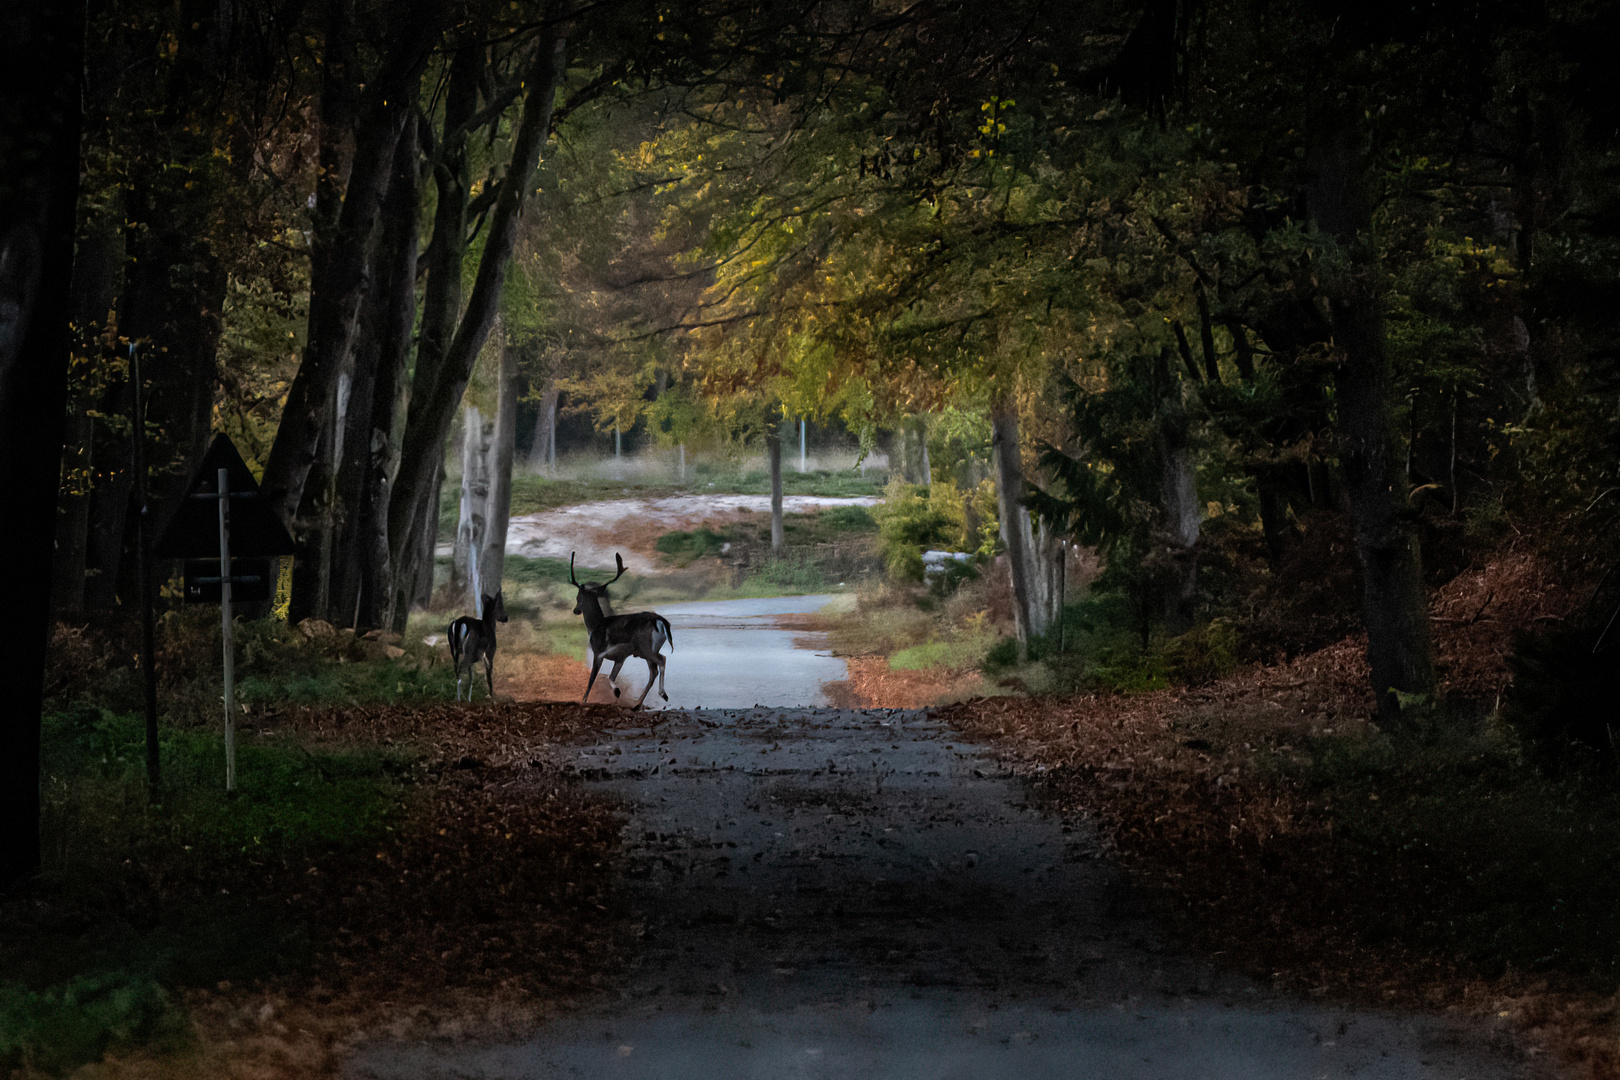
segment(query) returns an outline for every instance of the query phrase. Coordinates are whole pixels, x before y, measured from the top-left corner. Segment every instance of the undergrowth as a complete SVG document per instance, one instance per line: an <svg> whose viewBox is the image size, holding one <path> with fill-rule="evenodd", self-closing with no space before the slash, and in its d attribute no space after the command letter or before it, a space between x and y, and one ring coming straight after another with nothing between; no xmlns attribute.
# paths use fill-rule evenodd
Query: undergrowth
<svg viewBox="0 0 1620 1080"><path fill-rule="evenodd" d="M37 905L9 911L15 931L19 917L29 923L24 933L6 938L0 959L8 977L0 987L0 1065L52 1074L67 1072L120 1046L163 1044L181 1039L185 1028L171 1000L177 988L268 977L296 970L309 960L309 934L302 924L261 901L242 880L290 861L355 850L394 830L404 809L400 779L412 766L402 752L310 750L295 742L242 731L237 743L237 792L225 792L223 739L217 731L163 727L159 732L163 783L155 792L146 785L144 724L140 717L84 708L48 715L42 729L42 873L33 887Z"/></svg>

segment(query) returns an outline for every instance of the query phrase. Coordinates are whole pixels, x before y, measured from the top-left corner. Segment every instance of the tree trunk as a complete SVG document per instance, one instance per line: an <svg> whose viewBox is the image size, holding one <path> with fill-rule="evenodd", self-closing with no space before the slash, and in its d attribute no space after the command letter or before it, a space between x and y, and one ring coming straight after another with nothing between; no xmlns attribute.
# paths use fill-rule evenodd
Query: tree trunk
<svg viewBox="0 0 1620 1080"><path fill-rule="evenodd" d="M473 564L481 557L487 529L490 459L494 424L485 421L477 408L469 406L464 409L462 466L460 508L453 550L451 577L452 594L467 596L473 609L477 611L482 575Z"/></svg>
<svg viewBox="0 0 1620 1080"><path fill-rule="evenodd" d="M1160 471L1161 503L1164 516L1164 616L1166 628L1171 634L1181 634L1190 629L1193 620L1197 571L1197 544L1200 533L1197 493L1189 441L1188 419L1179 382L1172 371L1167 348L1158 355L1154 369L1158 395L1157 418Z"/></svg>
<svg viewBox="0 0 1620 1080"><path fill-rule="evenodd" d="M71 396L64 456L53 577L53 608L58 617L84 612L87 562L94 465L95 412L99 397L92 388L98 373L105 371L116 347L117 324L113 311L116 304L124 254L122 201L113 194L104 207L81 223L75 252L72 293L73 321L77 331L72 362Z"/></svg>
<svg viewBox="0 0 1620 1080"><path fill-rule="evenodd" d="M771 490L771 549L773 554L778 556L782 553L785 542L785 534L783 518L783 495L781 465L781 442L780 419L774 418L767 423L766 434Z"/></svg>
<svg viewBox="0 0 1620 1080"><path fill-rule="evenodd" d="M500 589L504 574L504 560L510 515L512 480L516 445L517 405L523 391L516 350L507 342L503 327L495 329L500 358L499 398L494 430L483 556L479 559L482 591L492 596Z"/></svg>
<svg viewBox="0 0 1620 1080"><path fill-rule="evenodd" d="M1337 102L1315 117L1312 162L1315 173L1307 198L1312 224L1344 246L1350 258L1347 271L1328 287L1335 345L1340 361L1335 380L1339 454L1363 571L1364 611L1372 683L1381 724L1392 727L1402 722L1401 694L1431 698L1436 687L1416 525L1404 508L1406 485L1390 402L1393 376L1382 315L1380 269L1371 230L1370 168L1358 137L1355 109Z"/></svg>
<svg viewBox="0 0 1620 1080"><path fill-rule="evenodd" d="M425 39L432 27L416 13L416 32L399 38L368 92L365 107L356 114L354 81L360 77L348 58L353 32L353 0L333 0L323 75L321 164L312 223L308 344L289 393L266 466L262 487L265 497L290 524L310 505L316 512L318 529L325 514L319 491L313 504L303 496L310 471L316 464L318 447L332 415L339 376L350 369L361 304L368 287L372 238L393 167L395 147L416 96L414 90L428 56ZM352 138L354 154L345 181L341 175L339 155ZM299 558L320 546L306 537Z"/></svg>
<svg viewBox="0 0 1620 1080"><path fill-rule="evenodd" d="M557 383L560 355L552 351L546 364L546 374L541 395L534 437L529 454L529 465L532 471L553 477L555 466L555 442L559 391Z"/></svg>
<svg viewBox="0 0 1620 1080"><path fill-rule="evenodd" d="M544 143L549 134L556 93L566 68L566 41L553 22L542 36L534 68L529 73L527 98L514 141L511 162L492 211L485 244L471 296L451 344L430 383L424 382L420 357L408 415L401 462L390 510L390 534L404 535L409 522L422 520L432 495L432 478L441 465L451 419L495 315L520 217Z"/></svg>
<svg viewBox="0 0 1620 1080"><path fill-rule="evenodd" d="M0 532L0 565L16 570L7 590L6 618L0 620L0 808L0 882L14 881L36 870L40 859L40 732L43 670L49 625L53 528L62 454L62 424L65 408L76 200L79 180L80 81L85 7L69 3L8 6L0 16L0 127L11 146L0 169L0 463L0 504L18 525Z"/></svg>
<svg viewBox="0 0 1620 1080"><path fill-rule="evenodd" d="M992 407L992 444L998 479L998 502L1001 530L1011 577L1015 625L1021 659L1028 659L1030 640L1045 633L1050 620L1050 601L1042 561L1028 510L1022 503L1024 486L1015 401L1008 394Z"/></svg>

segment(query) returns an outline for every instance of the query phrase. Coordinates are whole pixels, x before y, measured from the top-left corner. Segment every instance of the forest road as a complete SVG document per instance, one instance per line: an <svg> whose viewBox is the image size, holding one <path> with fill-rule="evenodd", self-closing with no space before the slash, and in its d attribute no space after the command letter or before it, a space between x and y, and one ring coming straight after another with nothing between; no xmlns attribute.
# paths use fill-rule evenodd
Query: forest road
<svg viewBox="0 0 1620 1080"><path fill-rule="evenodd" d="M702 1078L888 1078L1004 1080L1091 1077L1123 1080L1540 1078L1559 1075L1493 1023L1341 1007L1276 995L1164 940L1106 856L1091 823L1047 816L986 751L922 712L760 708L659 713L654 729L624 727L592 747L564 749L557 764L632 806L623 879L640 933L640 949L616 988L515 1044L370 1044L345 1069L353 1078Z"/></svg>

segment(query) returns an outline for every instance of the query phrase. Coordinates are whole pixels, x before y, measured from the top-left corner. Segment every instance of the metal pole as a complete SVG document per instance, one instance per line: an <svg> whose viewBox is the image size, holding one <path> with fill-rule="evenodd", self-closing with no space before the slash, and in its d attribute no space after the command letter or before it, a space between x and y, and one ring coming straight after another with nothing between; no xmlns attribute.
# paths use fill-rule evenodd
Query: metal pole
<svg viewBox="0 0 1620 1080"><path fill-rule="evenodd" d="M225 717L226 791L235 791L234 684L234 656L232 622L232 575L229 548L229 481L227 468L220 468L217 473L219 517L223 651L223 692Z"/></svg>
<svg viewBox="0 0 1620 1080"><path fill-rule="evenodd" d="M144 688L146 752L146 768L149 787L155 791L160 784L160 763L155 670L154 617L147 523L148 512L147 481L144 458L144 404L137 345L132 341L129 346L129 376L132 389L132 461L137 505L136 522L137 587L141 622L141 660Z"/></svg>

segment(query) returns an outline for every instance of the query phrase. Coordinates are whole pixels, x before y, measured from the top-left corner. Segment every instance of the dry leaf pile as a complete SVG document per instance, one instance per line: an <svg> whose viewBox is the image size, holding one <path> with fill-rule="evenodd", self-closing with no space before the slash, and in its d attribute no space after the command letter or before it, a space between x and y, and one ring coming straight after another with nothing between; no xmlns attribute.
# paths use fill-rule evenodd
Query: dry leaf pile
<svg viewBox="0 0 1620 1080"><path fill-rule="evenodd" d="M1192 941L1278 987L1380 1003L1449 1008L1511 1017L1593 1077L1620 1077L1619 1001L1555 979L1506 972L1489 979L1453 960L1379 932L1380 914L1444 911L1465 864L1441 852L1394 860L1335 840L1332 799L1352 797L1346 790L1307 784L1307 742L1372 734L1364 638L1351 638L1277 666L1252 668L1210 685L1135 695L981 699L932 710L965 733L992 743L1056 808L1089 813L1141 889ZM1549 579L1530 554L1510 552L1437 590L1432 609L1443 684L1450 694L1491 703L1504 688L1514 632L1539 620L1563 617L1579 599L1571 588ZM1353 797L1378 799L1374 790Z"/></svg>

